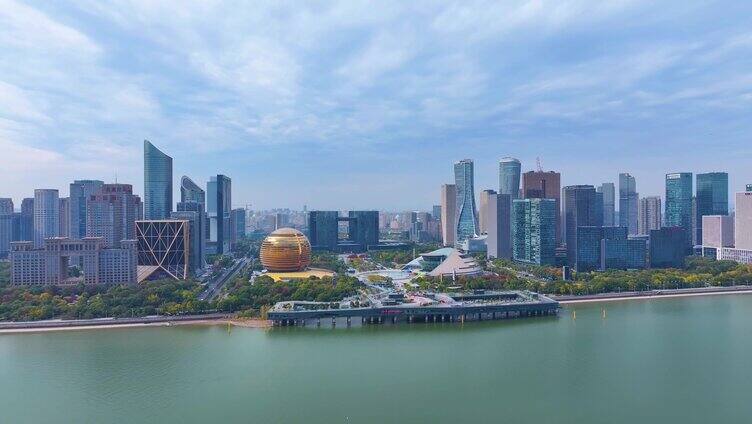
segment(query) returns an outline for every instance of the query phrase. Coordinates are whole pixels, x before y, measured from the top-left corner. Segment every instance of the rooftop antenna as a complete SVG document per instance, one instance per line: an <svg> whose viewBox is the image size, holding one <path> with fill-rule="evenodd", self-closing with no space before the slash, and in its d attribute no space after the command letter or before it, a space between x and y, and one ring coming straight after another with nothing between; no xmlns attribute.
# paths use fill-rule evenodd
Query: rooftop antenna
<svg viewBox="0 0 752 424"><path fill-rule="evenodd" d="M541 163L540 157L536 157L536 161L537 171L539 172L543 172L542 168Z"/></svg>

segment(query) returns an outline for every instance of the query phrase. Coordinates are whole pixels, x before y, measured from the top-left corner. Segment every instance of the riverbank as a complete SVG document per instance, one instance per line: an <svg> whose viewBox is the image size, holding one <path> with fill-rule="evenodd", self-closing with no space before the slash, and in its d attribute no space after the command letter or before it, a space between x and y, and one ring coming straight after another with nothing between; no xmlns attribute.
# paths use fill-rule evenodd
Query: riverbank
<svg viewBox="0 0 752 424"><path fill-rule="evenodd" d="M86 320L56 320L21 322L0 322L0 335L5 334L58 331L71 331L152 327L184 326L189 325L199 326L216 325L231 326L251 328L267 328L272 326L270 321L258 319L243 319L224 314L215 314L211 315L201 315L172 317L160 316L136 318L109 318Z"/></svg>
<svg viewBox="0 0 752 424"><path fill-rule="evenodd" d="M548 296L563 305L581 303L600 302L628 300L687 297L698 296L720 295L733 294L752 294L752 286L732 286L730 287L712 287L662 290L656 290L637 292L605 293L600 294L572 296Z"/></svg>

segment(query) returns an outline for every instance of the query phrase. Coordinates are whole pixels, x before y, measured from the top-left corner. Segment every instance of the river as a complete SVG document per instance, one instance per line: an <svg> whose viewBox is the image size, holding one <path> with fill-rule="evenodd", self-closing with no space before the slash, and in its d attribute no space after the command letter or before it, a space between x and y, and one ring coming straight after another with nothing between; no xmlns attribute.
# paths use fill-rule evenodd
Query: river
<svg viewBox="0 0 752 424"><path fill-rule="evenodd" d="M0 335L0 420L9 423L204 423L208 422L269 423L503 422L508 423L749 423L752 416L752 295L725 295L717 296L607 302L569 305L556 317L464 323L411 324L344 328L285 328L259 329L189 326L54 332Z"/></svg>

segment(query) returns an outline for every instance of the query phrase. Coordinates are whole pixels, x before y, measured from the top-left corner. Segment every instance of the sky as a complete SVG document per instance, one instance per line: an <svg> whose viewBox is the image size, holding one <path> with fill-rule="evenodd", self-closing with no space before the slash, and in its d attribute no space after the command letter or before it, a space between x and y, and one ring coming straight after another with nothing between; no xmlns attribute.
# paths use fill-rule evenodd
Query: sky
<svg viewBox="0 0 752 424"><path fill-rule="evenodd" d="M468 157L475 160L475 190L498 189L498 160L506 155L519 158L525 171L534 169L538 157L544 169L562 172L562 185L616 182L619 171L636 176L639 195L663 194L665 172L729 171L732 193L752 181L752 1L581 1L577 0L483 1L252 1L28 1L0 0L0 197L32 197L34 188L58 188L64 197L73 179L99 179L133 184L135 192L143 193L143 139L148 139L173 158L175 188L183 174L204 185L210 175L225 174L233 179L233 206L335 209L426 210L439 202L440 184L453 182L452 163Z"/></svg>

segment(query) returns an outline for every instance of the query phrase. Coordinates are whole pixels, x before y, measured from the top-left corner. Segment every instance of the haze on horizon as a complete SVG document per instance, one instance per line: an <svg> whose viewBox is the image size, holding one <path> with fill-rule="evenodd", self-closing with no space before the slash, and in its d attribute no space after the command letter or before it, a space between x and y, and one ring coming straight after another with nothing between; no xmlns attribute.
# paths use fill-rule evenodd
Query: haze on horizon
<svg viewBox="0 0 752 424"><path fill-rule="evenodd" d="M729 171L732 193L752 181L752 119L752 1L669 1L659 4L643 0L591 1L326 2L259 2L235 4L227 2L78 1L56 2L0 0L0 167L3 171L2 196L31 197L35 188L58 188L65 196L73 179L98 179L131 183L138 194L143 193L143 139L148 139L173 158L175 187L184 173L200 184L218 172L232 177L235 206L341 209L426 209L439 202L439 185L452 180L452 162L465 158L475 159L476 189L498 188L498 159L506 155L520 158L524 170L535 169L535 157L541 157L544 169L562 172L562 185L616 182L619 171L634 174L640 196L662 194L665 172Z"/></svg>

